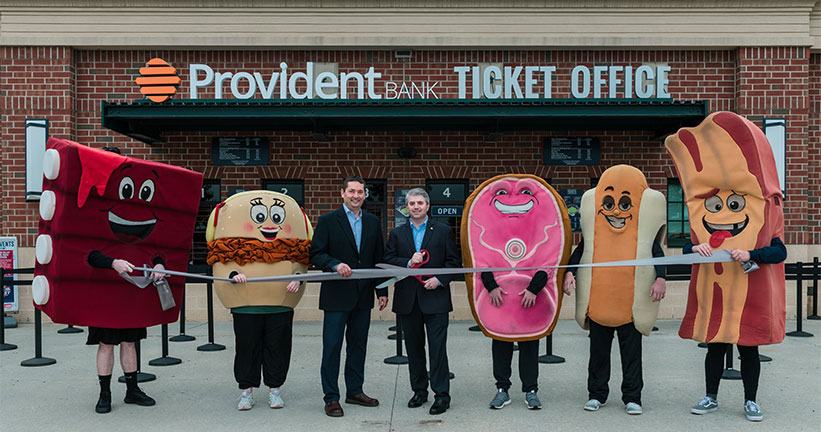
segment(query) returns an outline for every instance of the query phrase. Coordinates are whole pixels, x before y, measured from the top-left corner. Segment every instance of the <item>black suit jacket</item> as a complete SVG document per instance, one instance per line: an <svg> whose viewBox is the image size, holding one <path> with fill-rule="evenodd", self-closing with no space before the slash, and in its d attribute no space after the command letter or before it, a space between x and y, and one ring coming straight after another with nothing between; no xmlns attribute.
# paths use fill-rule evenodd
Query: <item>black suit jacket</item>
<svg viewBox="0 0 821 432"><path fill-rule="evenodd" d="M392 310L398 314L409 314L417 298L423 314L446 313L453 310L449 284L458 275L436 275L442 285L433 290L426 290L418 280L412 277L405 278L395 284L394 299ZM453 234L451 228L444 224L432 221L429 217L421 248L429 251L429 261L421 268L461 268L461 257L458 255ZM385 259L386 263L402 267L406 267L412 255L416 252L411 227L410 222L391 230L385 252Z"/></svg>
<svg viewBox="0 0 821 432"><path fill-rule="evenodd" d="M342 206L336 210L322 215L319 219L311 242L310 261L313 265L325 272L334 272L334 267L341 263L346 263L353 269L375 268L375 264L383 261L384 245L380 221L377 217L362 210L362 230L360 251L358 253L352 229L344 209ZM372 279L354 280L326 281L321 283L319 306L320 310L335 311L349 311L355 309L371 309L374 305L374 291L380 296L387 296L387 288L375 290L376 285L382 281Z"/></svg>

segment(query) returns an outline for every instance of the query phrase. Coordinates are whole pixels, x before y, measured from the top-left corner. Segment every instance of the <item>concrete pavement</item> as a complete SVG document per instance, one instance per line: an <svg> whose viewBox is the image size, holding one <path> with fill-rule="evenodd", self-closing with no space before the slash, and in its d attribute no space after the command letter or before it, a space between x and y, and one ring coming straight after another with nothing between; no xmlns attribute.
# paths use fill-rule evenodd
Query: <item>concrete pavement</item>
<svg viewBox="0 0 821 432"><path fill-rule="evenodd" d="M194 342L170 343L170 355L182 359L180 366L148 367L148 361L161 355L160 327L151 328L142 346L142 371L157 374L157 380L140 386L158 402L154 408L122 404L125 384L112 383L113 411L105 416L93 412L98 392L94 362L97 348L84 345L87 334L59 335L60 324L43 326L43 355L57 359L56 365L33 368L20 367L20 362L34 356L33 326L27 323L6 331L6 342L19 345L17 350L0 352L0 428L4 431L41 430L47 431L104 430L120 431L257 430L261 428L283 430L384 431L435 430L646 430L650 431L747 430L821 431L821 321L804 321L804 329L815 334L812 338L787 338L781 345L761 347L761 353L773 357L773 362L763 363L758 400L766 418L758 425L747 421L742 411L743 393L741 381L721 381L718 412L703 416L691 415L688 409L704 395L703 364L705 350L677 336L679 321L658 321L659 331L644 339L644 415L627 416L620 398L621 373L617 346L613 346L611 392L607 405L596 413L581 410L586 398L586 371L588 348L586 334L572 320L561 320L555 330L553 353L567 358L565 363L540 365L540 396L545 409L529 412L524 405L514 354L512 404L499 411L487 409L495 390L491 370L490 341L480 333L467 331L474 322L456 321L450 324L448 350L453 373L451 410L441 416L428 415L429 402L423 408L409 409L406 404L411 395L406 366L385 365L383 359L395 353L395 342L386 339L391 322L375 321L371 325L365 387L366 394L380 399L380 407L370 408L343 404L344 418L325 417L319 375L321 347L321 322L296 322L294 348L288 380L283 387L284 409L268 409L266 388L256 390L257 407L247 412L236 411L238 391L232 374L233 338L231 323L216 323L216 342L228 347L222 352L199 352L195 348L207 341L205 323L187 323L187 333L198 338ZM795 321L787 322L788 331L795 329ZM113 372L116 378L122 372L118 364ZM171 335L178 330L177 324L171 324Z"/></svg>

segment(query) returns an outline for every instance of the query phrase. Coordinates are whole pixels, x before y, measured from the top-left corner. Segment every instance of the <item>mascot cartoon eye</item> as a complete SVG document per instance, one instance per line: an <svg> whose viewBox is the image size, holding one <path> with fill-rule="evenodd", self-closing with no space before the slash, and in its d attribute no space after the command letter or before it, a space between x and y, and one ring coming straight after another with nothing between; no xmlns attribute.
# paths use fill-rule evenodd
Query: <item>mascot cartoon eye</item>
<svg viewBox="0 0 821 432"><path fill-rule="evenodd" d="M602 208L606 211L611 211L613 210L615 206L615 202L613 197L609 195L605 195L602 200Z"/></svg>
<svg viewBox="0 0 821 432"><path fill-rule="evenodd" d="M139 193L139 198L144 201L149 202L153 199L155 191L155 185L153 180L149 179L142 183Z"/></svg>
<svg viewBox="0 0 821 432"><path fill-rule="evenodd" d="M723 209L723 201L719 196L715 195L706 199L704 203L706 210L712 213L716 213Z"/></svg>
<svg viewBox="0 0 821 432"><path fill-rule="evenodd" d="M261 204L257 204L252 206L250 213L251 219L257 223L262 223L266 220L267 216L267 207Z"/></svg>
<svg viewBox="0 0 821 432"><path fill-rule="evenodd" d="M629 211L632 206L632 202L629 196L622 196L619 201L618 206L620 211Z"/></svg>
<svg viewBox="0 0 821 432"><path fill-rule="evenodd" d="M736 212L743 210L745 208L746 202L745 198L741 195L737 194L733 194L728 197L727 202L728 207L731 211Z"/></svg>
<svg viewBox="0 0 821 432"><path fill-rule="evenodd" d="M495 193L496 196L501 195L506 195L508 192L506 190L502 189Z"/></svg>
<svg viewBox="0 0 821 432"><path fill-rule="evenodd" d="M533 196L533 193L528 189L522 189L520 194L529 195Z"/></svg>
<svg viewBox="0 0 821 432"><path fill-rule="evenodd" d="M121 181L119 185L118 191L119 197L122 200L127 199L131 199L134 195L134 188L135 190L134 181L130 177L126 176Z"/></svg>
<svg viewBox="0 0 821 432"><path fill-rule="evenodd" d="M270 210L270 217L272 221L276 224L280 224L284 221L286 213L284 208L280 206L273 205Z"/></svg>

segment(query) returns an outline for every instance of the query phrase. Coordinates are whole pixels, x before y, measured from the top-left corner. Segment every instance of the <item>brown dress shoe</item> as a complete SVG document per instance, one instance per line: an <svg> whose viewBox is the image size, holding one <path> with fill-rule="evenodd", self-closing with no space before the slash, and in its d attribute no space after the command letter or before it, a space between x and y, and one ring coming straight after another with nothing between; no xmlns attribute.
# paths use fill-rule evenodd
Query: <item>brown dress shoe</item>
<svg viewBox="0 0 821 432"><path fill-rule="evenodd" d="M346 397L345 402L349 404L354 404L369 407L375 407L379 405L379 400L370 397L363 393L360 394L353 396Z"/></svg>
<svg viewBox="0 0 821 432"><path fill-rule="evenodd" d="M338 401L333 401L329 402L326 402L324 409L327 416L334 417L342 417L344 414L343 410L340 405Z"/></svg>

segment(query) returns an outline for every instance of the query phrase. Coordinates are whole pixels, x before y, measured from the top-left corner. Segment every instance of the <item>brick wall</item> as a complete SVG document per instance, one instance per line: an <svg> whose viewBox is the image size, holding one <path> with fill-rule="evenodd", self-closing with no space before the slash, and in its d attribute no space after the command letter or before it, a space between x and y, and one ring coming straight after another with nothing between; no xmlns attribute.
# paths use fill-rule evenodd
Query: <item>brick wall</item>
<svg viewBox="0 0 821 432"><path fill-rule="evenodd" d="M821 245L821 54L817 53L810 56L809 67L809 81L808 90L809 94L808 117L809 121L808 132L808 199L807 221L809 237L806 242L815 245Z"/></svg>

